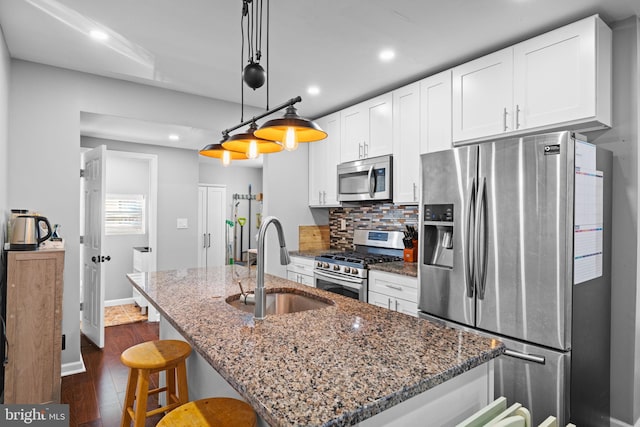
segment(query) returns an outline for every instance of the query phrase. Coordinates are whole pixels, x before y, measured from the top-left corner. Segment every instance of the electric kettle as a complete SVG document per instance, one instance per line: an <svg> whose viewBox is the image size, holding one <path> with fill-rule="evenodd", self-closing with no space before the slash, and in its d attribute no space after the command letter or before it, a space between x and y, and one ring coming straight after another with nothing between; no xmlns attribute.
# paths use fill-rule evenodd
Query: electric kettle
<svg viewBox="0 0 640 427"><path fill-rule="evenodd" d="M31 215L20 215L13 219L11 223L11 233L9 250L36 250L41 243L50 238L52 233L50 223L46 217ZM41 222L45 225L42 229L46 229L46 235L41 236Z"/></svg>

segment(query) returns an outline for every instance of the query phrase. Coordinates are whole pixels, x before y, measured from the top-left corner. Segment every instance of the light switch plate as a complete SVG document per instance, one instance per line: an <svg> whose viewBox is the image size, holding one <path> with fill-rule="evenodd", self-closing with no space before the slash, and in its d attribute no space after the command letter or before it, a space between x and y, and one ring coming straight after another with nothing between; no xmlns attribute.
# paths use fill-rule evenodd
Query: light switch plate
<svg viewBox="0 0 640 427"><path fill-rule="evenodd" d="M188 227L188 219L186 218L177 218L177 228L180 229L187 229Z"/></svg>

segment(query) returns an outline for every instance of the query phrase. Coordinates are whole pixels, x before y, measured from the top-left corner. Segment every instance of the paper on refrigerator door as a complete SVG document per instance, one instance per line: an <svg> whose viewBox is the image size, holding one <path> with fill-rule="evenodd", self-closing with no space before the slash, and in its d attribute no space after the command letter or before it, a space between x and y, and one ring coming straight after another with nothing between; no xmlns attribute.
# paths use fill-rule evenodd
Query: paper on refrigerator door
<svg viewBox="0 0 640 427"><path fill-rule="evenodd" d="M602 276L603 254L603 171L589 170L576 165L575 175L574 246L574 285Z"/></svg>

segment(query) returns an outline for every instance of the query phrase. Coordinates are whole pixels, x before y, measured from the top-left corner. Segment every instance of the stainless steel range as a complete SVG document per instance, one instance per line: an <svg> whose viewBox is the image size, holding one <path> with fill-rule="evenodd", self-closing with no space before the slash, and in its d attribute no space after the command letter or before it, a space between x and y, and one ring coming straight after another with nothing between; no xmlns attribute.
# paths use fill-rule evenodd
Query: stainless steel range
<svg viewBox="0 0 640 427"><path fill-rule="evenodd" d="M363 301L367 302L368 287L367 282L369 265L377 263L403 260L403 232L398 231L354 230L354 242L355 251L347 252L328 253L315 257L314 277L315 287Z"/></svg>

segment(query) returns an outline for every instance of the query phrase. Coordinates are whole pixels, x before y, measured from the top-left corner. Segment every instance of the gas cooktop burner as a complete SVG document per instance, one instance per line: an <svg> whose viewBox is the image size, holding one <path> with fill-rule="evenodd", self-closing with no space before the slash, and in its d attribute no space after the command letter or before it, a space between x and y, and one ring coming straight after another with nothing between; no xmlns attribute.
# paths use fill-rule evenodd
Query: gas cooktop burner
<svg viewBox="0 0 640 427"><path fill-rule="evenodd" d="M342 253L323 254L315 259L320 258L338 263L342 262L349 263L359 264L365 267L370 264L380 263L385 262L400 261L404 258L398 256L378 254L374 254L357 252L346 252Z"/></svg>

